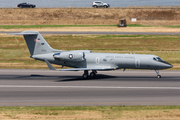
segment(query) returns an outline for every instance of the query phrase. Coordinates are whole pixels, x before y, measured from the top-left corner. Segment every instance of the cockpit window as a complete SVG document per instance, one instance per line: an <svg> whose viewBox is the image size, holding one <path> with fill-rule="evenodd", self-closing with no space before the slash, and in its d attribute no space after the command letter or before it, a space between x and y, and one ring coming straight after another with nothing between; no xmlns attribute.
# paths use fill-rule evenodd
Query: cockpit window
<svg viewBox="0 0 180 120"><path fill-rule="evenodd" d="M164 61L162 59L158 57L154 57L153 60L160 61Z"/></svg>
<svg viewBox="0 0 180 120"><path fill-rule="evenodd" d="M163 61L161 58L157 57L155 58L159 61Z"/></svg>

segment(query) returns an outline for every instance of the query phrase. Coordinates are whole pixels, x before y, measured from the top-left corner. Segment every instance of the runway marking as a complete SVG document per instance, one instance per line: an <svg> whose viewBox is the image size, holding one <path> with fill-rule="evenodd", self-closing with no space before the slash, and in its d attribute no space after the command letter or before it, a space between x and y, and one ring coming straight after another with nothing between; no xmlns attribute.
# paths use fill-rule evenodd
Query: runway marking
<svg viewBox="0 0 180 120"><path fill-rule="evenodd" d="M0 85L0 88L78 88L76 89L80 88L78 89L82 88L91 89L96 89L94 88L99 89L164 89L169 90L167 89L172 90L179 90L180 88L180 87L125 87L109 86L34 86L18 85Z"/></svg>

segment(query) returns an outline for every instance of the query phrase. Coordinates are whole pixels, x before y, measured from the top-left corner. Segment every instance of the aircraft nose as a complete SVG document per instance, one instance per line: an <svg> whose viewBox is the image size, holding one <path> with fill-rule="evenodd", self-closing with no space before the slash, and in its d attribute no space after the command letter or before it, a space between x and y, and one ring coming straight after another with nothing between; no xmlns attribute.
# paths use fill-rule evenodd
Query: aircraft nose
<svg viewBox="0 0 180 120"><path fill-rule="evenodd" d="M170 64L166 65L170 68L172 68L174 66Z"/></svg>
<svg viewBox="0 0 180 120"><path fill-rule="evenodd" d="M163 64L164 62L167 68L172 68L174 66L169 63L164 61Z"/></svg>
<svg viewBox="0 0 180 120"><path fill-rule="evenodd" d="M172 66L174 65L170 65L170 68L174 67Z"/></svg>

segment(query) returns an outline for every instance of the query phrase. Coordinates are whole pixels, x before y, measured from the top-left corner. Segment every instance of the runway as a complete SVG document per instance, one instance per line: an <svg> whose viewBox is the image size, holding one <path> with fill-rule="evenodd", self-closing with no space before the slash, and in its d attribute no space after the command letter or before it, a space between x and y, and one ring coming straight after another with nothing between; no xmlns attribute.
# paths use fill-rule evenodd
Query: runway
<svg viewBox="0 0 180 120"><path fill-rule="evenodd" d="M113 35L180 35L180 33L176 32L178 33L172 32L91 32L93 31L87 32L80 32L68 31L64 32L60 31L38 31L42 34L46 34L45 35L51 34L50 35L56 34L55 35L57 34L62 35L73 35L71 34L78 35L108 35L106 34ZM21 31L0 31L0 33L7 34L14 33L18 33Z"/></svg>
<svg viewBox="0 0 180 120"><path fill-rule="evenodd" d="M100 71L95 78L90 78L84 81L82 78L83 71L77 72L65 72L45 70L7 69L0 69L0 106L78 106L111 105L180 105L180 71L172 71L164 70L160 71L162 78L157 80L156 73L152 70L128 70L124 72L122 70L110 71Z"/></svg>

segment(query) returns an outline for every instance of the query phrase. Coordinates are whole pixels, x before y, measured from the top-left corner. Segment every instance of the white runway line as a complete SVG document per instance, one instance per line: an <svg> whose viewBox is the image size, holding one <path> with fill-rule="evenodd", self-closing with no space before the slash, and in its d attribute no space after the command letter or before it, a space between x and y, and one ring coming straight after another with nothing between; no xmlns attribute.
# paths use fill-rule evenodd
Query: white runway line
<svg viewBox="0 0 180 120"><path fill-rule="evenodd" d="M0 85L0 88L74 88L81 89L79 88L90 89L96 89L94 88L99 89L164 89L169 90L167 89L172 90L180 90L180 87L125 87L109 86L34 86L18 85Z"/></svg>

